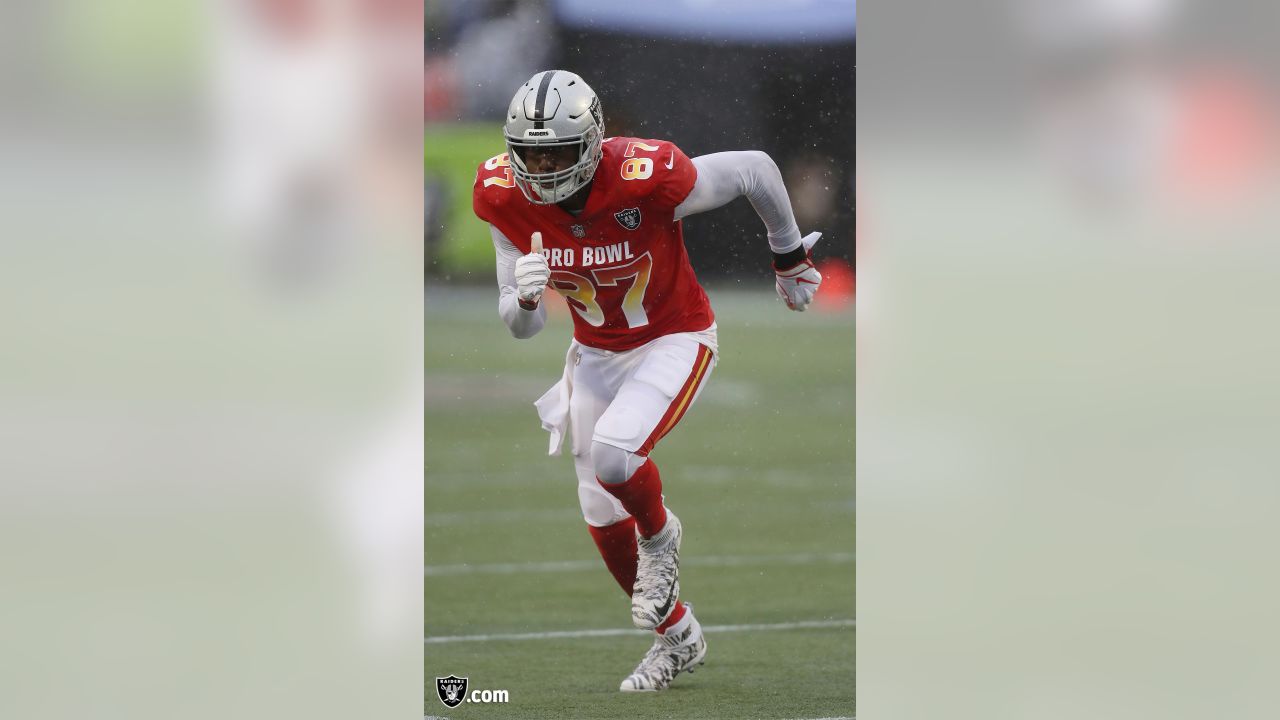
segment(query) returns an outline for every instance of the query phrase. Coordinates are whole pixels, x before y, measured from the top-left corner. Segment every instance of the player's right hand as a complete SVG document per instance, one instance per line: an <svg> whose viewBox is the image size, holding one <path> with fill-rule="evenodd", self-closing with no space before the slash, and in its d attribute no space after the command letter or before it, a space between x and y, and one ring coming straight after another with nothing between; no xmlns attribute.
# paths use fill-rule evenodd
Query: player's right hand
<svg viewBox="0 0 1280 720"><path fill-rule="evenodd" d="M515 264L514 274L517 284L517 294L521 305L531 309L537 306L544 291L550 275L550 270L542 250L542 240L540 232L534 232L531 238L531 252L520 257Z"/></svg>

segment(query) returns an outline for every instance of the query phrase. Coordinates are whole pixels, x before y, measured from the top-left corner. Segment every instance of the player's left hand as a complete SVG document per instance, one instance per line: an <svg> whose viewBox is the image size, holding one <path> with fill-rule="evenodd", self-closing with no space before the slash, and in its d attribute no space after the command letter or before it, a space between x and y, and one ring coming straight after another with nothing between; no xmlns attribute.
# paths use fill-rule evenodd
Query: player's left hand
<svg viewBox="0 0 1280 720"><path fill-rule="evenodd" d="M822 276L811 261L811 249L821 236L821 232L814 232L802 238L802 245L805 251L805 257L800 263L781 269L775 265L776 289L779 296L791 310L803 312L812 301L822 281Z"/></svg>

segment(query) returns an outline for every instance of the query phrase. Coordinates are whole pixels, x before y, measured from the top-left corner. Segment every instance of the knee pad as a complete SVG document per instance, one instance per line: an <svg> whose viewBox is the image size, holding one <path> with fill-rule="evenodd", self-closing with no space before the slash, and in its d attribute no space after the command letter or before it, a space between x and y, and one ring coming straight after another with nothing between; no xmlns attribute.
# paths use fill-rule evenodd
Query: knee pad
<svg viewBox="0 0 1280 720"><path fill-rule="evenodd" d="M596 477L596 473L589 457L575 456L575 467L578 477L578 495L584 520L590 525L596 527L607 527L628 518L630 514L625 510L618 499L602 488Z"/></svg>
<svg viewBox="0 0 1280 720"><path fill-rule="evenodd" d="M591 447L591 455L596 475L602 483L615 484L625 482L647 459L628 451L610 444L594 440Z"/></svg>
<svg viewBox="0 0 1280 720"><path fill-rule="evenodd" d="M596 483L595 487L579 486L578 493L583 517L587 524L596 527L607 527L627 518L630 514L621 506L620 502Z"/></svg>

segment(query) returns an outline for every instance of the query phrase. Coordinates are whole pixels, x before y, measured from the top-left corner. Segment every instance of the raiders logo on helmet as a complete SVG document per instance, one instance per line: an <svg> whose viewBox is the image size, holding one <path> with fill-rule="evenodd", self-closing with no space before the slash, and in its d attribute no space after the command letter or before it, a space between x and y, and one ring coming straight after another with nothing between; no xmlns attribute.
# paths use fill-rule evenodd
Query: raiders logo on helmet
<svg viewBox="0 0 1280 720"><path fill-rule="evenodd" d="M593 97L589 109L593 119L599 127L603 128L604 124L604 121L598 97Z"/></svg>

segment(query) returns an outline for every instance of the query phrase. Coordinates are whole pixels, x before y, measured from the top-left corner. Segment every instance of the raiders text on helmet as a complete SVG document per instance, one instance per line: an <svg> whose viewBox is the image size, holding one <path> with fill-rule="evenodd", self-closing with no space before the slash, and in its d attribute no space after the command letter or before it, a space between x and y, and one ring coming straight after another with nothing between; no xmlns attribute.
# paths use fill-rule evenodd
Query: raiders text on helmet
<svg viewBox="0 0 1280 720"><path fill-rule="evenodd" d="M599 100L593 90L576 74L561 70L549 70L536 74L517 90L507 113L504 130L510 163L515 182L527 199L534 204L552 204L564 201L590 182L601 159L604 125ZM577 152L576 161L571 167L554 172L532 173L527 167L525 154L531 147L573 147Z"/></svg>

